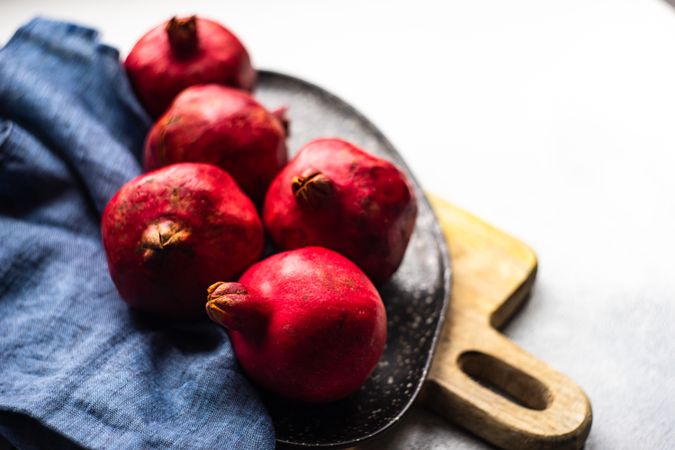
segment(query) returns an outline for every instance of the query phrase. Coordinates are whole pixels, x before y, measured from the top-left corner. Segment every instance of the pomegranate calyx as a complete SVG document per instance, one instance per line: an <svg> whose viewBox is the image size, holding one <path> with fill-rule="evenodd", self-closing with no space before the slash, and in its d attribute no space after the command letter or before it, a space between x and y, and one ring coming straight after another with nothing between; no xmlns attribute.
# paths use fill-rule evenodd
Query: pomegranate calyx
<svg viewBox="0 0 675 450"><path fill-rule="evenodd" d="M210 319L216 323L228 329L248 333L256 334L265 322L266 314L263 309L248 292L245 286L240 283L234 282L218 282L208 287L207 294L206 312Z"/></svg>
<svg viewBox="0 0 675 450"><path fill-rule="evenodd" d="M281 124L284 130L285 136L288 137L290 136L290 122L287 111L288 111L288 107L282 106L272 111L272 113L277 119Z"/></svg>
<svg viewBox="0 0 675 450"><path fill-rule="evenodd" d="M163 220L149 225L142 234L140 247L143 252L143 259L146 263L153 264L159 259L160 255L170 249L174 249L183 247L190 235L190 231L171 220Z"/></svg>
<svg viewBox="0 0 675 450"><path fill-rule="evenodd" d="M333 183L331 179L321 172L313 169L308 169L299 176L293 176L291 186L296 201L300 206L314 208L320 207L326 203L327 199L331 197L333 192Z"/></svg>
<svg viewBox="0 0 675 450"><path fill-rule="evenodd" d="M198 46L197 25L196 16L193 15L187 18L179 18L174 16L167 22L165 30L166 30L172 50L181 56L186 56L194 52Z"/></svg>

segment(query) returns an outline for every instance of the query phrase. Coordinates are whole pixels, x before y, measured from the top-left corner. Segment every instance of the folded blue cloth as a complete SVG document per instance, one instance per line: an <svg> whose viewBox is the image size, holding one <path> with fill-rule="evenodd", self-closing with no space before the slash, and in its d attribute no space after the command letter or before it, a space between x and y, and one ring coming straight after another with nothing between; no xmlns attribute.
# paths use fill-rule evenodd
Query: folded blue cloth
<svg viewBox="0 0 675 450"><path fill-rule="evenodd" d="M150 121L132 94L115 49L100 44L95 30L64 23L37 19L22 27L0 52L0 434L18 448L195 448L262 449L275 447L273 427L257 395L240 372L225 332L211 323L183 324L160 321L134 313L122 302L109 276L99 234L100 214L110 198L124 182L140 173L139 155Z"/></svg>

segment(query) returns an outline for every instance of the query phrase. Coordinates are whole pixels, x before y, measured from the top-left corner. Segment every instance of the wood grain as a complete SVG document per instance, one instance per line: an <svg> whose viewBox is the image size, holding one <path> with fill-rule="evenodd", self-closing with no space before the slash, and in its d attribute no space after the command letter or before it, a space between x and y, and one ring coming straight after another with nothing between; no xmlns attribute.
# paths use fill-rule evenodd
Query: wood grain
<svg viewBox="0 0 675 450"><path fill-rule="evenodd" d="M582 447L589 432L592 419L591 406L584 392L570 379L529 354L507 339L496 330L512 317L526 298L533 284L537 268L536 256L529 247L468 213L437 198L430 197L449 243L453 272L453 282L449 312L420 401L438 413L497 446L506 449L576 449Z"/></svg>

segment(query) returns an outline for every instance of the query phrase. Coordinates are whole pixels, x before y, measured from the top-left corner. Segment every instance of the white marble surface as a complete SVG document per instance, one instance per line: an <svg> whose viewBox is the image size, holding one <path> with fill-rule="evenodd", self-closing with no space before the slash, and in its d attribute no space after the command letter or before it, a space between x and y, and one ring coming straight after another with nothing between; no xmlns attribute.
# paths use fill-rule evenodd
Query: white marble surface
<svg viewBox="0 0 675 450"><path fill-rule="evenodd" d="M221 20L242 37L258 66L297 74L338 94L368 115L398 147L426 188L455 202L529 242L539 254L540 272L532 300L505 331L520 345L578 381L590 396L594 409L594 422L587 449L665 449L675 447L675 203L675 10L662 0L502 0L385 2L345 0L321 1L117 1L113 2L2 0L0 4L0 42L4 42L21 23L38 14L89 24L103 30L104 39L126 52L145 29L174 13L198 12ZM424 411L413 411L398 429L377 443L379 447L429 449L483 449L485 445Z"/></svg>

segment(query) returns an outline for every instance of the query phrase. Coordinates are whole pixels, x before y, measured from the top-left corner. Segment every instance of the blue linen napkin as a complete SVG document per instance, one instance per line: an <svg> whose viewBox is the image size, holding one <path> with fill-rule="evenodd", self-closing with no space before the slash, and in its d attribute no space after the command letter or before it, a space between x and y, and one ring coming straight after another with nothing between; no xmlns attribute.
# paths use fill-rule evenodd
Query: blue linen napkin
<svg viewBox="0 0 675 450"><path fill-rule="evenodd" d="M183 324L158 321L127 309L109 277L99 234L100 215L107 202L123 183L140 173L139 155L150 121L133 96L115 49L99 43L97 31L70 24L36 18L18 31L0 53L0 434L18 448L195 448L262 449L275 447L273 427L256 393L240 373L225 331L209 323Z"/></svg>

